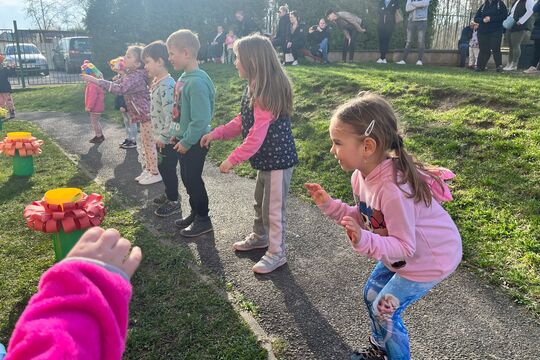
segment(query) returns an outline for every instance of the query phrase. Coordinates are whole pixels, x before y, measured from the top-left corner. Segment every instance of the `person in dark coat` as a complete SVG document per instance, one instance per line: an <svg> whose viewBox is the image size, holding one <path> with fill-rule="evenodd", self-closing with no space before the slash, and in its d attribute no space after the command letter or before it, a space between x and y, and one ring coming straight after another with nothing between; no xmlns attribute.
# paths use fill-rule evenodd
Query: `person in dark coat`
<svg viewBox="0 0 540 360"><path fill-rule="evenodd" d="M277 48L280 47L284 53L288 43L290 39L291 33L291 26L288 5L284 5L279 7L279 18L278 25L275 37L272 39L272 43L276 49Z"/></svg>
<svg viewBox="0 0 540 360"><path fill-rule="evenodd" d="M298 15L296 11L292 11L289 15L290 15L290 19L291 27L290 25L291 32L291 36L289 42L287 43L287 47L292 54L293 58L292 65L298 65L298 60L300 56L302 50L305 46L305 33L303 28L299 21Z"/></svg>
<svg viewBox="0 0 540 360"><path fill-rule="evenodd" d="M215 36L208 46L207 54L208 60L217 63L221 63L222 61L223 49L223 45L225 40L226 34L222 25L217 27L217 32Z"/></svg>
<svg viewBox="0 0 540 360"><path fill-rule="evenodd" d="M538 64L540 61L540 1L537 1L534 6L533 9L534 16L536 17L533 26L530 39L534 41L534 55L531 61L530 66L524 73L529 74L535 74L540 73L538 69Z"/></svg>
<svg viewBox="0 0 540 360"><path fill-rule="evenodd" d="M469 53L469 44L473 34L473 29L474 23L471 23L471 24L463 28L461 34L460 38L458 42L458 47L460 55L460 58L459 67L465 67L466 59Z"/></svg>
<svg viewBox="0 0 540 360"><path fill-rule="evenodd" d="M237 36L240 38L247 36L253 33L260 33L260 29L254 21L254 20L246 16L243 10L238 10L235 14L238 23L238 27Z"/></svg>
<svg viewBox="0 0 540 360"><path fill-rule="evenodd" d="M492 53L496 66L497 73L502 71L502 63L501 44L503 32L503 28L502 24L507 16L508 11L506 6L502 0L486 0L479 8L475 16L474 21L479 24L478 33L478 38L480 51L476 71L484 71Z"/></svg>
<svg viewBox="0 0 540 360"><path fill-rule="evenodd" d="M388 52L389 45L396 23L396 12L399 8L398 0L380 0L379 4L378 17L378 23L377 28L379 40L379 45L380 57L376 62L382 64L387 64L386 56L387 51Z"/></svg>
<svg viewBox="0 0 540 360"><path fill-rule="evenodd" d="M9 117L10 119L15 117L15 109L11 93L12 91L11 85L9 81L9 76L15 76L15 70L11 68L3 66L4 56L0 54L0 107L4 108L9 111Z"/></svg>

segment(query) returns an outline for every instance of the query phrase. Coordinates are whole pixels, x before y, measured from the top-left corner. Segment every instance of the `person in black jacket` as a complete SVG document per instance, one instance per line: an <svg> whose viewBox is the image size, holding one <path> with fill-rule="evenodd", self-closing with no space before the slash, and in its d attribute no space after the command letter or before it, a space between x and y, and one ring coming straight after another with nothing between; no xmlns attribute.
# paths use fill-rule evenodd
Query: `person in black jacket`
<svg viewBox="0 0 540 360"><path fill-rule="evenodd" d="M388 53L389 43L392 35L395 28L396 22L396 12L399 8L398 0L380 0L378 15L378 24L377 28L379 40L380 57L376 62L382 64L387 64L386 56L387 51Z"/></svg>
<svg viewBox="0 0 540 360"><path fill-rule="evenodd" d="M0 107L4 108L8 110L10 115L9 116L10 119L15 117L15 109L11 93L12 91L11 85L9 81L9 76L15 75L15 70L4 66L2 63L4 60L4 56L0 54Z"/></svg>
<svg viewBox="0 0 540 360"><path fill-rule="evenodd" d="M278 48L279 46L284 53L287 48L287 44L290 40L291 34L291 26L288 5L284 5L279 7L279 18L278 25L275 37L271 40L275 48Z"/></svg>
<svg viewBox="0 0 540 360"><path fill-rule="evenodd" d="M234 13L238 23L237 35L239 39L243 37L255 33L260 33L260 29L254 21L254 20L246 16L243 10L238 10Z"/></svg>
<svg viewBox="0 0 540 360"><path fill-rule="evenodd" d="M290 15L291 29L291 38L287 44L287 48L289 49L292 54L293 60L291 64L294 65L298 65L298 59L300 55L301 51L304 47L305 43L305 34L303 29L299 21L298 15L296 11L292 11L289 15ZM288 62L286 58L286 64Z"/></svg>
<svg viewBox="0 0 540 360"><path fill-rule="evenodd" d="M540 72L537 67L540 60L540 1L537 1L533 8L533 12L536 17L533 26L531 33L531 40L534 40L535 49L533 57L531 61L530 66L524 73L529 74L536 74Z"/></svg>
<svg viewBox="0 0 540 360"><path fill-rule="evenodd" d="M472 22L467 26L463 28L461 34L460 38L458 42L458 47L460 55L460 58L459 67L465 67L465 65L466 59L469 53L469 43L472 37L473 33L474 22Z"/></svg>
<svg viewBox="0 0 540 360"><path fill-rule="evenodd" d="M217 27L217 32L215 36L208 46L207 55L208 60L217 63L221 63L223 52L223 45L225 40L226 34L222 25Z"/></svg>
<svg viewBox="0 0 540 360"><path fill-rule="evenodd" d="M501 44L503 32L503 28L502 24L507 16L508 9L502 0L486 0L482 6L478 10L475 16L474 21L479 24L478 37L480 51L476 71L484 71L488 61L492 53L496 66L497 73L502 71L502 63Z"/></svg>
<svg viewBox="0 0 540 360"><path fill-rule="evenodd" d="M320 18L318 25L314 25L309 28L308 32L308 36L309 50L313 56L321 59L322 63L327 64L328 62L328 44L329 34L326 22L324 18Z"/></svg>

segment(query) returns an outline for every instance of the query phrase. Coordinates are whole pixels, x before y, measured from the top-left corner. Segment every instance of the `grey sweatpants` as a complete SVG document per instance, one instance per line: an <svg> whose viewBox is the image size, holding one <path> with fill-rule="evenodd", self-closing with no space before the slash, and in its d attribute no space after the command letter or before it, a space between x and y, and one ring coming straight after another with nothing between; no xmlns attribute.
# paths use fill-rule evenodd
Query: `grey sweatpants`
<svg viewBox="0 0 540 360"><path fill-rule="evenodd" d="M257 172L256 186L254 195L255 201L254 207L255 213L253 232L263 238L268 239L269 243L268 251L273 254L285 254L285 249L284 242L285 238L286 222L286 204L288 193L294 167L282 170L260 171Z"/></svg>

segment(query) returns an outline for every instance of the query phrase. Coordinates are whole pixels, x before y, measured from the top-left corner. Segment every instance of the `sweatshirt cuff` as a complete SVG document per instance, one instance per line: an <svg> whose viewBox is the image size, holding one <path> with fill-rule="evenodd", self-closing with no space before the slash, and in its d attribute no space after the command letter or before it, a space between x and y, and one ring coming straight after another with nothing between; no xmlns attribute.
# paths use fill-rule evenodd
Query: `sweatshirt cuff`
<svg viewBox="0 0 540 360"><path fill-rule="evenodd" d="M103 262L99 260L83 257L68 257L64 259L63 258L62 262L67 262L74 261L90 263L100 266L111 272L119 275L123 277L126 281L130 282L130 278L129 277L124 271L117 267Z"/></svg>
<svg viewBox="0 0 540 360"><path fill-rule="evenodd" d="M190 149L192 146L192 144L188 144L185 140L186 139L181 139L180 141L179 139L179 143L186 149L186 151Z"/></svg>

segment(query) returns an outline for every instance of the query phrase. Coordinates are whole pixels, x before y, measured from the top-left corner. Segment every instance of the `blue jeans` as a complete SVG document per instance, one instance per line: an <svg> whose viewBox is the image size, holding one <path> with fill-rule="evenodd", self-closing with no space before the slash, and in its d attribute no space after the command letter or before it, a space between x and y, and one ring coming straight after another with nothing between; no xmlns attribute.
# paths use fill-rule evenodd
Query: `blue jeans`
<svg viewBox="0 0 540 360"><path fill-rule="evenodd" d="M328 38L324 38L319 45L322 55L322 59L324 63L328 62Z"/></svg>
<svg viewBox="0 0 540 360"><path fill-rule="evenodd" d="M380 261L374 269L369 278L364 288L364 300L367 306L371 322L373 340L377 343L384 349L391 360L406 360L410 359L409 337L405 326L402 321L401 314L407 307L425 295L440 281L426 282L417 282L405 279L399 275L391 271Z"/></svg>

